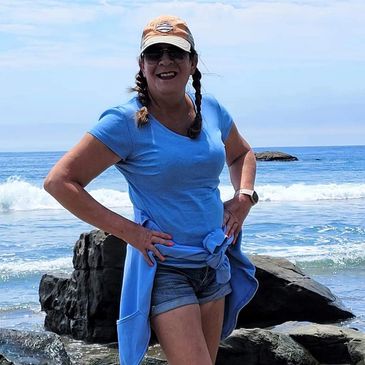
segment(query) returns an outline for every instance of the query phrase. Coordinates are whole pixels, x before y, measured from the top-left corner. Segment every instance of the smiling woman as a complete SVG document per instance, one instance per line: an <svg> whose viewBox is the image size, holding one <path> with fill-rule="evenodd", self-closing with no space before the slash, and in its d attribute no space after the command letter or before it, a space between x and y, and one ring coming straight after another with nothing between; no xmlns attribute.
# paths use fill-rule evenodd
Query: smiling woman
<svg viewBox="0 0 365 365"><path fill-rule="evenodd" d="M253 265L240 250L241 227L250 209L256 202L254 189L256 162L252 149L238 132L229 113L213 97L201 94L201 74L197 68L198 58L192 34L184 21L174 16L161 16L148 23L143 32L135 88L137 95L125 104L106 110L101 116L98 124L53 167L44 184L46 189L67 209L81 219L122 239L127 243L127 253L123 278L120 311L120 319L117 324L120 360L121 364L140 364L148 346L152 326L170 364L209 365L215 362L220 339L228 336L235 327L238 312L253 296L257 288ZM111 165L115 165L128 181L130 198L134 208L134 222L108 209L93 198L84 188L92 180ZM223 203L218 189L219 177L226 161L229 167L232 184L236 192L232 198ZM191 76L196 94L188 93L185 88Z"/></svg>

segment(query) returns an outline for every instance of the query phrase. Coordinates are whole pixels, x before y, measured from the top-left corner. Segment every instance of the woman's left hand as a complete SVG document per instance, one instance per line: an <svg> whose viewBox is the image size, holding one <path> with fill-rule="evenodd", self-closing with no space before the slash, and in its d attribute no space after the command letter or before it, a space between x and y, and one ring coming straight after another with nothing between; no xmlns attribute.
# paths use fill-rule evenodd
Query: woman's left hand
<svg viewBox="0 0 365 365"><path fill-rule="evenodd" d="M223 227L226 226L225 232L228 237L234 236L233 244L235 244L239 233L241 231L243 223L247 216L252 206L252 203L250 197L246 195L239 195L225 202L224 203L224 208Z"/></svg>

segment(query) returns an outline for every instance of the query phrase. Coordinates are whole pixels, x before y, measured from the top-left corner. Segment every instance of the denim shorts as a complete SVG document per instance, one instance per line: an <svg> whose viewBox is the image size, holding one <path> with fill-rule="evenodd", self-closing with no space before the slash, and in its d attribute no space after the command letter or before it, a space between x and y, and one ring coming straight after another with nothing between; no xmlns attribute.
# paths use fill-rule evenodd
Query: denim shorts
<svg viewBox="0 0 365 365"><path fill-rule="evenodd" d="M232 291L230 283L220 284L216 282L216 271L208 266L200 268L179 268L158 264L155 276L151 299L151 309L150 316L152 317L157 315L182 306L192 304L202 304L222 298Z"/></svg>

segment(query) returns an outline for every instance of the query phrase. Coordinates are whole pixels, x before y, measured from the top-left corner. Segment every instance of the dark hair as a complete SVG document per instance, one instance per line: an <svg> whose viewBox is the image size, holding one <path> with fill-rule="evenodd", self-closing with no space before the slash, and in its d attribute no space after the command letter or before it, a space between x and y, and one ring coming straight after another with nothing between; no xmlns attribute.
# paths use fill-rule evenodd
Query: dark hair
<svg viewBox="0 0 365 365"><path fill-rule="evenodd" d="M148 111L148 107L150 103L150 98L149 98L147 81L143 74L141 70L135 76L136 83L135 87L131 88L131 91L135 91L142 106L135 114L135 118L138 127L144 127L148 122L149 115ZM194 139L198 137L200 133L202 126L201 103L202 98L201 91L201 85L200 81L202 76L197 67L192 77L193 79L192 87L193 86L195 90L195 100L196 114L195 118L193 122L188 129L187 133L188 137ZM196 51L193 48L189 55L191 59L198 56Z"/></svg>

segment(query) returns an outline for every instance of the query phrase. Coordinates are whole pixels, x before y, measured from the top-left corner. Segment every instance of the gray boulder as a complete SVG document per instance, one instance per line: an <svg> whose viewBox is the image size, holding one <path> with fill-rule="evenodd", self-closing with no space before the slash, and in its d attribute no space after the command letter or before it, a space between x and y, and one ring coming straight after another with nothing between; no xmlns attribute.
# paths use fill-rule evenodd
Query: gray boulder
<svg viewBox="0 0 365 365"><path fill-rule="evenodd" d="M283 334L276 333L262 329L240 329L235 331L228 338L221 343L217 357L216 365L272 365L316 365L320 363L306 350L299 344L294 341L290 336Z"/></svg>
<svg viewBox="0 0 365 365"><path fill-rule="evenodd" d="M0 329L0 353L4 355L2 360L0 356L0 364L8 364L27 365L35 364L40 365L71 365L70 359L59 336L53 333L46 332L26 331L21 331L10 329Z"/></svg>
<svg viewBox="0 0 365 365"><path fill-rule="evenodd" d="M81 339L91 342L117 342L116 323L118 317L121 286L126 248L125 243L113 236L97 230L82 234L75 245L73 263L75 269L70 278L59 278L49 275L43 275L39 290L41 308L46 312L45 327L50 330L59 334L69 334L76 339ZM331 293L329 289L309 278L298 268L285 259L279 259L266 256L252 256L251 259L257 268L257 277L260 283L259 289L255 297L239 314L237 327L265 327L293 320L301 321L330 322L353 317L352 313L346 310L338 299Z"/></svg>
<svg viewBox="0 0 365 365"><path fill-rule="evenodd" d="M347 345L351 360L351 363L355 365L365 365L365 342L364 340L352 339Z"/></svg>
<svg viewBox="0 0 365 365"><path fill-rule="evenodd" d="M119 312L119 303L125 256L125 244L115 237L98 230L94 230L89 233L82 234L75 245L73 262L74 270L70 278L60 278L49 275L44 275L41 280L39 290L41 309L46 312L45 328L59 334L70 334L76 339L81 339L92 342L111 342L116 341L116 322Z"/></svg>
<svg viewBox="0 0 365 365"><path fill-rule="evenodd" d="M256 160L261 161L296 161L299 159L296 157L282 152L274 151L265 151L263 152L259 152L255 153Z"/></svg>
<svg viewBox="0 0 365 365"><path fill-rule="evenodd" d="M365 364L365 334L355 330L348 328L331 325L310 324L290 330L288 334L297 342L310 351L315 358L322 363L339 364L355 364L353 365Z"/></svg>
<svg viewBox="0 0 365 365"><path fill-rule="evenodd" d="M303 272L296 266L287 260L282 258L278 258L262 255L251 255L250 259L256 267L256 276L260 284L259 288L255 296L252 300L240 313L238 320L237 327L266 327L290 321L309 321L319 323L323 323L334 322L354 317L352 313L344 307L340 300L326 287L312 279Z"/></svg>

